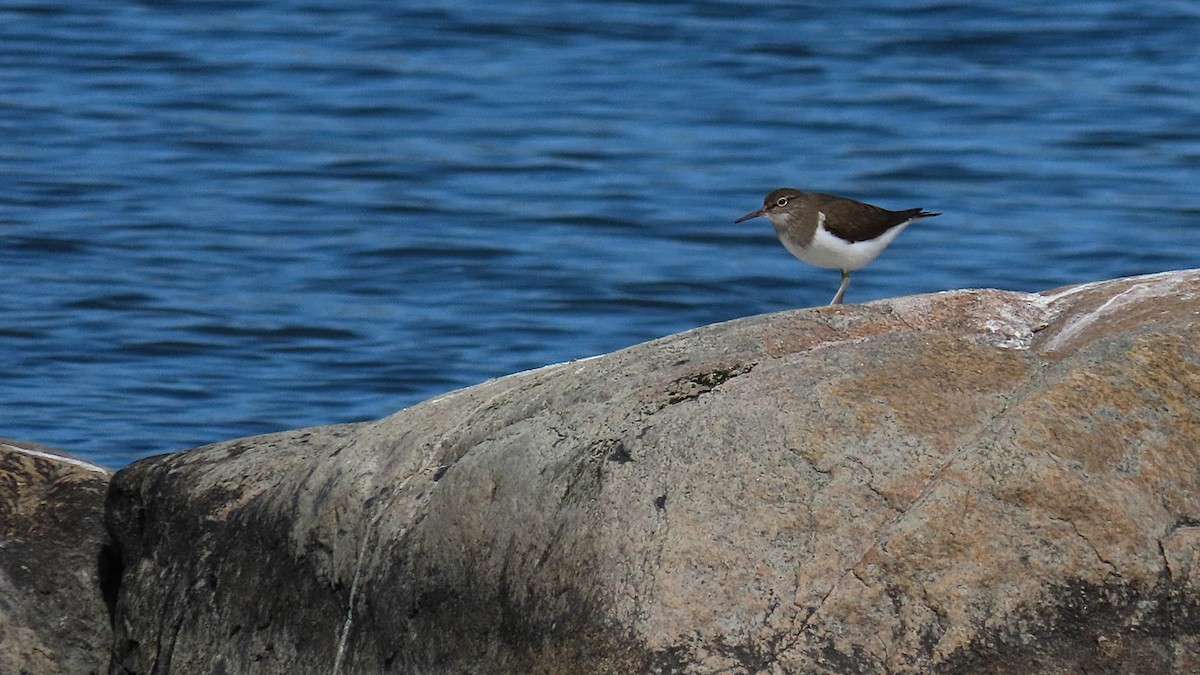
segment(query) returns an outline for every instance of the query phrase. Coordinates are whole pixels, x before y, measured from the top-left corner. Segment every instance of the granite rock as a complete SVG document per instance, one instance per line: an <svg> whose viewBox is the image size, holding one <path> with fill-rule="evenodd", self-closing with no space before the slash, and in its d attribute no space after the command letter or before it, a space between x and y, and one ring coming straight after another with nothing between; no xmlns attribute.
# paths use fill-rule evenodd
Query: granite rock
<svg viewBox="0 0 1200 675"><path fill-rule="evenodd" d="M105 495L111 472L36 444L0 439L0 662L0 673L42 675L57 673L83 674L107 672L110 656L111 630L99 580L104 547L107 541L103 513Z"/></svg>
<svg viewBox="0 0 1200 675"><path fill-rule="evenodd" d="M107 517L118 555L113 672L550 673L1195 673L1200 668L1200 376L1200 270L1083 285L1039 294L961 291L752 317L690 331L601 356L505 377L432 399L379 421L253 437L140 461L114 476Z"/></svg>

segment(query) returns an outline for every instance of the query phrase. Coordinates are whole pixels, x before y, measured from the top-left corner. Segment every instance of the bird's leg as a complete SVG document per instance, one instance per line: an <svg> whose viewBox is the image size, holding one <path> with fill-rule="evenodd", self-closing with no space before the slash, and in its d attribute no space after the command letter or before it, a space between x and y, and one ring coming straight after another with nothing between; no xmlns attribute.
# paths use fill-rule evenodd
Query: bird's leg
<svg viewBox="0 0 1200 675"><path fill-rule="evenodd" d="M843 298L846 290L850 282L850 275L848 270L842 269L841 271L842 279L841 284L830 305L838 305L842 304Z"/></svg>

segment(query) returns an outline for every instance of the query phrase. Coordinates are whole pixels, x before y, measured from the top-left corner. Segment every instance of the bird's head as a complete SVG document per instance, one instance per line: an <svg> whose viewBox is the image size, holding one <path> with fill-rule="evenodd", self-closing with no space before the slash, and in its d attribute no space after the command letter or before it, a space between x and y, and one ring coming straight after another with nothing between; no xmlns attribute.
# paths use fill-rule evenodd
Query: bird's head
<svg viewBox="0 0 1200 675"><path fill-rule="evenodd" d="M771 192L765 197L762 208L755 210L740 217L734 222L738 223L764 215L774 223L785 218L799 209L804 195L801 191L791 188L780 188Z"/></svg>

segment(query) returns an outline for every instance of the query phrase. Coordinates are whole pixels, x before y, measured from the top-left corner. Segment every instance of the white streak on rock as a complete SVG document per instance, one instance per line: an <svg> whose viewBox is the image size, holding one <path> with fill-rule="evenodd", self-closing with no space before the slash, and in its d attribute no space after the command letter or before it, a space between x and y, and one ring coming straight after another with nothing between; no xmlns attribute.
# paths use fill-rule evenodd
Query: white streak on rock
<svg viewBox="0 0 1200 675"><path fill-rule="evenodd" d="M86 470L106 474L111 473L108 469L80 460L62 455L45 452L26 447L6 443L0 444L12 451L40 458L77 466Z"/></svg>
<svg viewBox="0 0 1200 675"><path fill-rule="evenodd" d="M1097 308L1089 312L1068 318L1064 326L1045 345L1046 351L1053 351L1065 345L1107 314L1150 299L1176 295L1178 286L1188 278L1176 272L1167 272L1136 278L1137 282L1121 292L1109 298ZM1052 296L1045 296L1044 302L1049 305L1078 292L1106 282L1096 282L1071 288Z"/></svg>

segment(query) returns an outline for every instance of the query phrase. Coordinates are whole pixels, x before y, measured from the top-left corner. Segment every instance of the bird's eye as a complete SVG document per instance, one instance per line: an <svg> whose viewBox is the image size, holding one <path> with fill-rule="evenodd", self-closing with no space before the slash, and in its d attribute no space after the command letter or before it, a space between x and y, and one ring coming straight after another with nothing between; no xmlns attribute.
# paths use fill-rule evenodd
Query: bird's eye
<svg viewBox="0 0 1200 675"><path fill-rule="evenodd" d="M781 197L776 200L776 207L783 207L787 205L788 201L788 197Z"/></svg>

